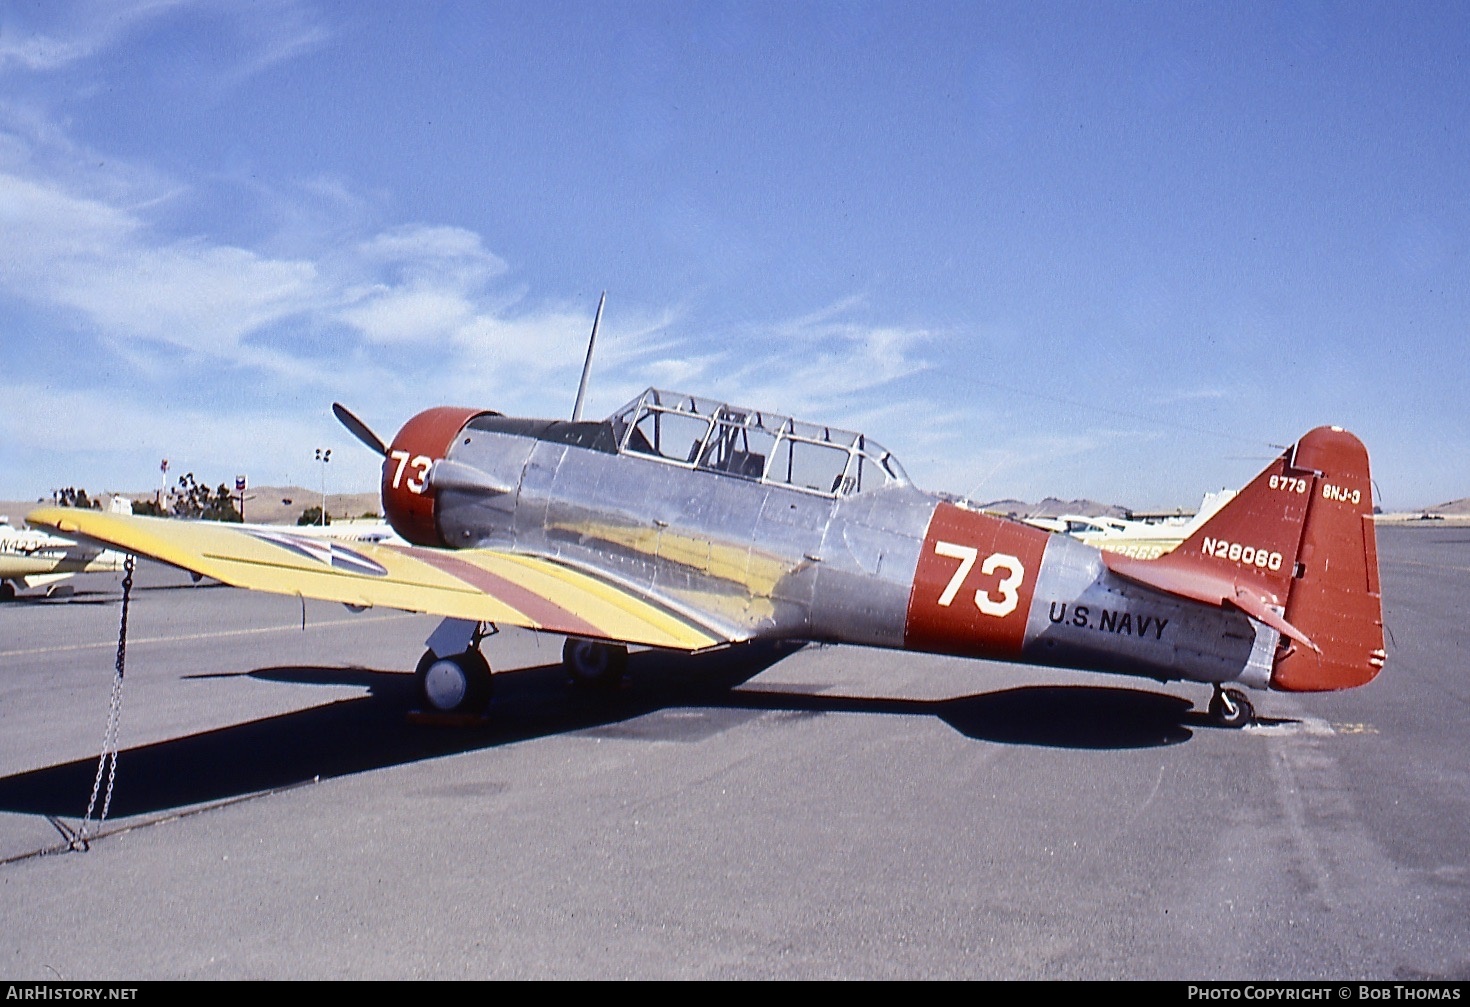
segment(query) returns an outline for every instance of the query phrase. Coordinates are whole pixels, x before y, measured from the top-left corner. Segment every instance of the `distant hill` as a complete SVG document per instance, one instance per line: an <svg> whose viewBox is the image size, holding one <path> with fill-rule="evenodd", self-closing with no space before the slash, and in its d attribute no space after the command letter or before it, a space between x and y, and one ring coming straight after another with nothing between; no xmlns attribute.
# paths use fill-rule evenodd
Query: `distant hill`
<svg viewBox="0 0 1470 1007"><path fill-rule="evenodd" d="M1470 515L1470 497L1467 497L1426 508L1428 512L1446 515Z"/></svg>
<svg viewBox="0 0 1470 1007"><path fill-rule="evenodd" d="M245 519L252 523L279 524L294 524L306 508L321 506L321 491L294 486L284 487L255 487L248 489L244 512ZM334 520L367 516L381 516L382 510L378 491L339 494L327 493L327 508L328 517Z"/></svg>
<svg viewBox="0 0 1470 1007"><path fill-rule="evenodd" d="M1013 499L1006 499L980 505L978 509L993 513L1009 515L1013 514L1018 517L1056 517L1064 514L1094 517L1099 516L1128 517L1130 513L1127 509L1114 505L1106 505L1088 499L1064 500L1048 497L1038 503L1033 504Z"/></svg>

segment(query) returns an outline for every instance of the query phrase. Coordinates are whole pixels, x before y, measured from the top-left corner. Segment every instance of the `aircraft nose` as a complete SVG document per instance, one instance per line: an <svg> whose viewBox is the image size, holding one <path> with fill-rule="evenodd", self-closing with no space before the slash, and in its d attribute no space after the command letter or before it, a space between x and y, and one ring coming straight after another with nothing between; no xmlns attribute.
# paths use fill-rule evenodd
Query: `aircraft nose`
<svg viewBox="0 0 1470 1007"><path fill-rule="evenodd" d="M386 517L396 532L406 540L418 545L435 546L445 545L438 527L431 473L436 463L442 460L466 424L483 410L460 407L436 407L417 414L404 425L386 451L382 473L382 499Z"/></svg>

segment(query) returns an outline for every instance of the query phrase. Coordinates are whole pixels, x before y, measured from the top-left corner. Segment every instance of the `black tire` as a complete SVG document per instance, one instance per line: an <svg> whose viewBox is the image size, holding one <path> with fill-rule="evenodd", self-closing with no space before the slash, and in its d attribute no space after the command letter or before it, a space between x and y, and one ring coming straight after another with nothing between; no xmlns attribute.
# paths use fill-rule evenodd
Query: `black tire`
<svg viewBox="0 0 1470 1007"><path fill-rule="evenodd" d="M492 675L487 661L476 649L439 659L432 651L426 651L416 667L417 690L426 710L438 713L471 714L482 714L488 705L492 691Z"/></svg>
<svg viewBox="0 0 1470 1007"><path fill-rule="evenodd" d="M626 672L628 657L627 646L570 637L564 643L563 654L563 664L572 683L580 687L592 689L611 689L620 684Z"/></svg>
<svg viewBox="0 0 1470 1007"><path fill-rule="evenodd" d="M1210 702L1209 715L1216 724L1221 727L1236 729L1244 727L1254 721L1254 711L1252 705L1243 692L1236 689L1225 689L1216 691Z"/></svg>
<svg viewBox="0 0 1470 1007"><path fill-rule="evenodd" d="M7 581L0 581L0 601L12 601L16 596L16 589L14 585Z"/></svg>

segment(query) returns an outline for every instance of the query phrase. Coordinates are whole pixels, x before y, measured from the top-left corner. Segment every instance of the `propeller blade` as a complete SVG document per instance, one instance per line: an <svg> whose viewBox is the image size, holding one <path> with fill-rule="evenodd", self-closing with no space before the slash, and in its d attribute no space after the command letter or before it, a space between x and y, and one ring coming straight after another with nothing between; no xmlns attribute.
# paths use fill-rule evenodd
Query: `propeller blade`
<svg viewBox="0 0 1470 1007"><path fill-rule="evenodd" d="M334 414L342 424L364 444L381 456L387 456L387 448L383 441L362 421L340 403L333 403L333 410Z"/></svg>

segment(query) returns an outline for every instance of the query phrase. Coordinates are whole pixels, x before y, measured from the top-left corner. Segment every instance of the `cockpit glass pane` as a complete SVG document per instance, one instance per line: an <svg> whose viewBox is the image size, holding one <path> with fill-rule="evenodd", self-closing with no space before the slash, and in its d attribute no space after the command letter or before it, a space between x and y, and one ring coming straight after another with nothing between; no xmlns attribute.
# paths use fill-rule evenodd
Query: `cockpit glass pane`
<svg viewBox="0 0 1470 1007"><path fill-rule="evenodd" d="M769 481L786 484L826 494L834 493L841 487L848 460L848 450L836 446L786 438L780 438L766 476Z"/></svg>
<svg viewBox="0 0 1470 1007"><path fill-rule="evenodd" d="M626 446L629 451L657 456L685 464L693 463L711 423L708 418L656 408L649 408L644 412L628 435Z"/></svg>
<svg viewBox="0 0 1470 1007"><path fill-rule="evenodd" d="M902 484L908 484L910 481L905 471L896 458L890 453L885 452L883 456L882 463L885 469L892 477L895 482Z"/></svg>
<svg viewBox="0 0 1470 1007"><path fill-rule="evenodd" d="M699 467L752 479L761 478L775 441L774 435L761 428L732 423L719 423L708 441L699 461Z"/></svg>

